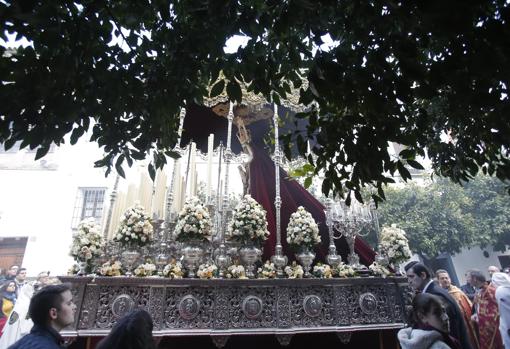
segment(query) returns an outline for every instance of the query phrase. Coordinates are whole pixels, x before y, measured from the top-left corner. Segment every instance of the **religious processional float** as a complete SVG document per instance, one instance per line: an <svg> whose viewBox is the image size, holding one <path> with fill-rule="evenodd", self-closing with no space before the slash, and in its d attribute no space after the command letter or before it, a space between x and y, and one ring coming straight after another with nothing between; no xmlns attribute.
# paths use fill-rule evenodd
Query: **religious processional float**
<svg viewBox="0 0 510 349"><path fill-rule="evenodd" d="M229 167L234 157L232 150L232 127L234 118L239 131L237 135L244 148L249 148L250 133L245 126L259 119L272 120L275 141L279 139L279 127L278 106L267 102L262 96L250 92L247 86L241 84L243 101L234 108L225 89L217 96L205 98L204 103L212 112L228 120L226 146L219 145L218 184L215 198L207 193L204 201L193 195L188 196L178 215L172 213L173 202L182 198L182 193L176 193L175 172L179 166L179 159L174 159L173 174L166 192L165 219L151 218L142 205L136 204L124 213L111 240L103 239L100 234L101 228L91 219L87 219L80 224L74 238L71 253L77 263L71 272L79 275L126 276L180 278L323 278L367 275L388 276L398 270L397 265L411 256L404 231L393 226L383 228L380 235L379 252L375 262L367 268L359 263L359 258L354 250L356 236L364 236L373 225L378 230L375 212L371 206L353 201L349 207L342 201L326 199L324 203L324 213L329 237L328 254L325 261L318 261L315 265L315 248L322 243L317 223L309 212L301 205L291 216L287 227L281 227L280 211L282 206L280 171L283 156L278 141L274 142L275 201L276 239L275 251L270 261L261 262L261 248L269 235L266 211L251 195L245 195L234 208L230 199ZM177 145L174 150L189 161L194 158L195 146L193 142L184 149L180 147L186 108L181 109ZM292 91L282 103L286 110L300 112L310 108L299 103L299 89L292 87ZM295 253L296 262L289 264L281 243L281 230L286 228L286 241ZM344 262L336 250L335 239L345 238L349 249L348 260ZM109 234L111 207L105 225L104 238ZM210 178L211 166L209 157L208 174ZM112 196L112 205L115 195L115 187ZM213 146L209 138L209 150ZM191 177L192 184L197 180Z"/></svg>

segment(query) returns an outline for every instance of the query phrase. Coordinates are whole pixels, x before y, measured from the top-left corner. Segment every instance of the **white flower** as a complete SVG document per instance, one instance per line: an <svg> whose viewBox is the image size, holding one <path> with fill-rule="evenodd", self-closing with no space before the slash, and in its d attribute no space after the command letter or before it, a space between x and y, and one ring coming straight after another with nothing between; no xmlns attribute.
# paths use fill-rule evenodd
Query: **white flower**
<svg viewBox="0 0 510 349"><path fill-rule="evenodd" d="M206 240L210 238L211 234L211 229L212 223L207 208L201 203L199 199L195 197L190 197L185 203L179 215L174 234L176 239L179 241L194 240L192 239L202 240Z"/></svg>
<svg viewBox="0 0 510 349"><path fill-rule="evenodd" d="M290 279L296 278L302 278L304 273L303 269L301 265L296 264L296 262L293 262L291 266L286 266L284 270L284 271Z"/></svg>
<svg viewBox="0 0 510 349"><path fill-rule="evenodd" d="M381 232L379 246L379 253L383 256L387 256L388 263L393 264L399 264L407 260L411 257L411 252L409 248L408 241L404 230L397 228L395 224L392 224L391 227L384 227Z"/></svg>
<svg viewBox="0 0 510 349"><path fill-rule="evenodd" d="M318 234L319 230L317 224L310 213L300 205L295 213L291 215L287 229L287 242L292 245L297 246L305 245L310 248L320 243L321 241L320 235Z"/></svg>
<svg viewBox="0 0 510 349"><path fill-rule="evenodd" d="M245 195L244 197L234 210L232 219L228 227L225 237L229 240L236 240L244 243L253 242L260 244L268 238L269 234L267 227L266 213L260 204L249 195Z"/></svg>
<svg viewBox="0 0 510 349"><path fill-rule="evenodd" d="M103 245L104 244L99 225L96 223L94 218L87 218L79 223L77 232L73 236L73 240L70 251L70 255L74 257L76 261L88 262L100 254L100 250Z"/></svg>
<svg viewBox="0 0 510 349"><path fill-rule="evenodd" d="M152 241L153 237L153 228L148 214L146 214L144 209L138 202L132 207L128 208L122 217L119 227L115 235L114 240L126 245L131 244L135 244L141 246L145 245L148 242Z"/></svg>

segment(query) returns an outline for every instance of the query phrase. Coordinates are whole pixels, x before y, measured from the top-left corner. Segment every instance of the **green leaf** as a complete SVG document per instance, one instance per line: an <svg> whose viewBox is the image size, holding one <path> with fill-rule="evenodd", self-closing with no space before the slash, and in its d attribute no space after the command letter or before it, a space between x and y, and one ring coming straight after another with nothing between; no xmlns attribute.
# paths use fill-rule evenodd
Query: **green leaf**
<svg viewBox="0 0 510 349"><path fill-rule="evenodd" d="M221 94L223 91L225 87L225 80L221 79L223 80L219 80L212 88L210 93L210 97L212 98L217 96Z"/></svg>
<svg viewBox="0 0 510 349"><path fill-rule="evenodd" d="M156 172L154 167L152 163L151 162L148 166L148 169L149 175L153 182L154 181L155 181Z"/></svg>
<svg viewBox="0 0 510 349"><path fill-rule="evenodd" d="M302 167L305 172L314 172L315 169L314 166L308 163L307 163L302 166L304 167Z"/></svg>
<svg viewBox="0 0 510 349"><path fill-rule="evenodd" d="M304 183L304 187L308 189L311 186L312 182L312 177L306 177Z"/></svg>
<svg viewBox="0 0 510 349"><path fill-rule="evenodd" d="M174 159L179 159L181 157L180 153L176 152L177 151L169 150L171 151L166 151L165 154L166 155Z"/></svg>
<svg viewBox="0 0 510 349"><path fill-rule="evenodd" d="M72 132L70 138L70 144L72 145L76 144L78 140L84 133L85 129L81 127L76 127Z"/></svg>
<svg viewBox="0 0 510 349"><path fill-rule="evenodd" d="M407 180L412 178L410 173L404 165L403 165L401 161L399 161L395 164L397 165L397 169L401 176L404 181L408 181Z"/></svg>
<svg viewBox="0 0 510 349"><path fill-rule="evenodd" d="M230 99L239 103L243 102L242 101L242 92L239 84L237 81L233 80L234 81L230 81L227 85L227 93Z"/></svg>
<svg viewBox="0 0 510 349"><path fill-rule="evenodd" d="M125 157L122 153L117 159L115 165L115 167L118 173L121 177L125 178L125 173L122 167L122 162L123 164L124 158Z"/></svg>
<svg viewBox="0 0 510 349"><path fill-rule="evenodd" d="M35 158L34 160L38 160L45 156L48 152L50 148L50 146L48 145L42 145L37 149L36 153Z"/></svg>
<svg viewBox="0 0 510 349"><path fill-rule="evenodd" d="M406 149L402 149L404 150L400 151L399 156L400 157L404 159L414 159L416 152L413 150L408 148Z"/></svg>
<svg viewBox="0 0 510 349"><path fill-rule="evenodd" d="M424 167L418 162L414 160L409 159L405 161L412 167L416 169L423 170L424 170Z"/></svg>

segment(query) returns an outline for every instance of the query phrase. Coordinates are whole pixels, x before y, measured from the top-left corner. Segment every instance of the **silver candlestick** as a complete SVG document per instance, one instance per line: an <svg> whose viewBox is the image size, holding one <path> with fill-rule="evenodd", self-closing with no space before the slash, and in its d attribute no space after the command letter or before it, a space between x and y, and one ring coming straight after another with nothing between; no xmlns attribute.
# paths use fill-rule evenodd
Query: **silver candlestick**
<svg viewBox="0 0 510 349"><path fill-rule="evenodd" d="M337 254L336 247L334 241L333 226L332 213L333 201L328 198L325 204L326 208L325 212L326 220L327 228L328 226L329 242L328 255L326 256L326 260L328 264L334 267L338 266L342 261L341 256Z"/></svg>
<svg viewBox="0 0 510 349"><path fill-rule="evenodd" d="M288 262L287 257L283 253L283 248L281 242L281 205L282 203L280 193L280 174L281 154L279 146L278 125L278 108L276 104L274 106L274 116L275 138L275 151L274 155L275 167L275 183L276 187L275 202L276 224L276 239L275 254L271 258L271 260L274 264L276 268L277 276L282 278L284 275L284 269Z"/></svg>
<svg viewBox="0 0 510 349"><path fill-rule="evenodd" d="M120 176L117 172L114 184L113 189L111 193L110 204L104 229L103 234L104 239L107 240L110 234L109 233L112 218L113 210L114 205L117 197L117 193Z"/></svg>
<svg viewBox="0 0 510 349"><path fill-rule="evenodd" d="M227 117L228 121L227 140L226 148L224 153L225 167L224 189L221 207L221 224L219 225L220 231L220 246L215 261L219 270L219 276L222 277L226 276L227 269L230 263L230 258L227 253L225 243L225 230L227 227L227 214L229 207L228 197L229 187L229 167L231 162L232 156L231 146L232 126L234 116L233 111L233 103L229 102L229 112Z"/></svg>

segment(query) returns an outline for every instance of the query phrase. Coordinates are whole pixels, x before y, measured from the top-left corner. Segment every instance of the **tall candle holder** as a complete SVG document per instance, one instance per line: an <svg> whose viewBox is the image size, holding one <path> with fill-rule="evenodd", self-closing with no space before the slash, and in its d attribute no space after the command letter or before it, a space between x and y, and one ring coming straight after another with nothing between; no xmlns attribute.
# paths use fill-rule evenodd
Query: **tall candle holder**
<svg viewBox="0 0 510 349"><path fill-rule="evenodd" d="M337 254L336 246L335 245L334 240L333 223L332 214L333 200L327 198L325 204L326 208L325 213L326 219L326 223L328 228L329 242L328 254L326 258L327 263L334 267L338 266L342 261L341 256Z"/></svg>
<svg viewBox="0 0 510 349"><path fill-rule="evenodd" d="M271 261L274 263L278 277L284 277L284 269L288 262L288 258L283 253L283 248L281 242L281 205L282 203L280 193L280 176L281 152L279 146L278 123L278 108L276 104L274 106L274 112L275 142L274 163L275 161L275 184L276 188L275 201L276 225L276 239L275 254L271 257Z"/></svg>
<svg viewBox="0 0 510 349"><path fill-rule="evenodd" d="M356 269L363 269L364 267L359 262L359 257L356 253L354 248L355 242L357 236L366 236L362 233L372 222L372 215L369 207L365 205L361 205L354 201L349 208L342 202L338 202L333 205L331 212L331 217L333 224L333 228L341 234L337 237L333 236L335 238L345 237L349 247L349 252L348 261L351 266Z"/></svg>
<svg viewBox="0 0 510 349"><path fill-rule="evenodd" d="M221 223L219 224L220 234L220 245L215 260L219 270L219 276L222 277L226 276L227 269L230 263L230 257L227 253L225 243L225 234L224 234L227 224L227 219L229 207L228 197L229 187L229 169L232 158L231 144L232 126L234 116L233 111L233 103L229 102L229 112L227 117L228 121L227 140L226 148L224 154L225 168L225 172L223 196L221 206Z"/></svg>
<svg viewBox="0 0 510 349"><path fill-rule="evenodd" d="M117 195L118 186L120 177L121 176L117 173L112 191L110 197L110 205L108 211L107 217L104 230L103 233L103 237L106 241L107 240L110 234L109 233L113 212L114 205L116 201Z"/></svg>
<svg viewBox="0 0 510 349"><path fill-rule="evenodd" d="M172 207L174 199L175 184L177 164L179 163L180 159L173 159L173 167L172 174L169 187L167 191L166 205L165 226L168 235L171 236L169 229L170 227L170 222L175 222L177 215L172 211ZM178 138L174 150L179 152L182 148L180 146L183 128L183 124L186 112L186 110L183 106L180 111L179 120Z"/></svg>

